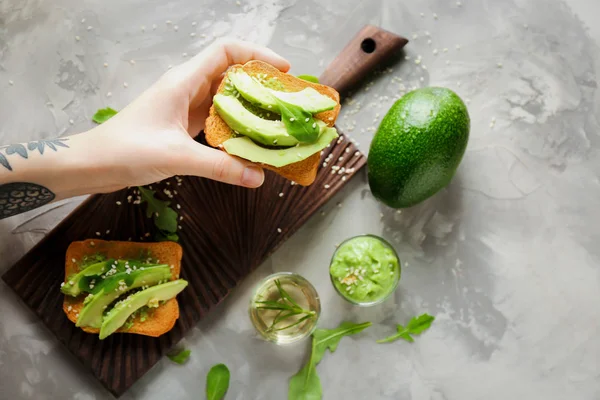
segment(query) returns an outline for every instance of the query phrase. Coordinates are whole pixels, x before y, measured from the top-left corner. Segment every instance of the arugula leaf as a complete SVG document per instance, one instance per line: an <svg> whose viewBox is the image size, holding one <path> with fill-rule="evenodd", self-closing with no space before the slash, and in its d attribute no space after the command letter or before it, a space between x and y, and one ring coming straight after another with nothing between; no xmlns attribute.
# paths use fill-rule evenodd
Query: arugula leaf
<svg viewBox="0 0 600 400"><path fill-rule="evenodd" d="M109 107L102 109L98 109L91 119L97 124L101 124L105 122L117 114L117 111Z"/></svg>
<svg viewBox="0 0 600 400"><path fill-rule="evenodd" d="M310 75L298 75L297 77L306 81L308 81L314 83L319 83L319 79L317 77Z"/></svg>
<svg viewBox="0 0 600 400"><path fill-rule="evenodd" d="M177 353L167 354L167 357L172 361L176 363L181 365L185 363L188 359L191 353L191 350L187 350L185 349L183 350L182 350Z"/></svg>
<svg viewBox="0 0 600 400"><path fill-rule="evenodd" d="M155 197L155 191L141 187L137 187L139 188L142 201L147 203L146 214L148 218L152 217L157 228L168 233L175 233L177 230L177 221L178 215L174 210L169 207L170 202L161 200Z"/></svg>
<svg viewBox="0 0 600 400"><path fill-rule="evenodd" d="M428 329L436 318L426 313L417 317L413 317L409 322L406 327L401 325L397 325L397 333L386 338L377 341L377 343L385 343L392 342L399 339L403 339L409 342L414 342L414 338L410 335L417 335Z"/></svg>
<svg viewBox="0 0 600 400"><path fill-rule="evenodd" d="M307 143L313 143L318 139L321 127L312 116L312 114L295 105L283 101L275 96L273 96L278 105L282 120L288 133L299 141Z"/></svg>
<svg viewBox="0 0 600 400"><path fill-rule="evenodd" d="M161 241L169 241L178 242L179 238L178 234L177 233L173 233L161 230L160 230L156 232L155 236L155 240L160 242Z"/></svg>
<svg viewBox="0 0 600 400"><path fill-rule="evenodd" d="M299 372L290 379L288 395L288 400L320 400L322 396L322 388L319 377L316 371L316 366L322 359L327 349L334 353L342 337L358 333L370 326L371 322L357 324L350 322L342 322L338 328L332 329L318 329L314 331L312 341L311 354L309 360Z"/></svg>
<svg viewBox="0 0 600 400"><path fill-rule="evenodd" d="M217 364L211 368L207 375L206 382L206 394L207 400L219 400L223 399L227 391L229 386L230 376L230 372L228 368L223 364Z"/></svg>

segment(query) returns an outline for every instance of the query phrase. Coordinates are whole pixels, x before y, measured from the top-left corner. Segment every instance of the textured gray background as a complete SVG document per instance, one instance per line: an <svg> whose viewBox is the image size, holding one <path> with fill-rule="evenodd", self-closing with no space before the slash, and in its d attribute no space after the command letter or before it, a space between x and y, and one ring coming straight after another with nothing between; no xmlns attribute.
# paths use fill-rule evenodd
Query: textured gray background
<svg viewBox="0 0 600 400"><path fill-rule="evenodd" d="M344 339L336 353L325 357L319 368L326 399L600 399L600 214L597 207L600 197L599 77L600 3L596 0L463 0L461 7L451 0L403 1L393 0L262 1L156 1L0 0L0 144L70 134L91 128L90 117L99 106L123 107L168 68L220 36L231 35L269 45L293 61L293 72L318 74L364 23L374 23L412 39L405 51L410 58L375 80L346 104L339 125L367 150L374 129L395 98L414 86L439 85L452 87L468 102L472 120L471 140L463 162L451 185L426 203L400 213L382 207L370 196L364 175L353 180L345 190L236 290L220 309L198 325L184 341L194 353L184 368L163 360L122 398L202 399L205 374L213 363L224 362L231 368L232 380L227 399L285 399L288 378L301 367L308 344L282 349L256 339L245 310L255 282L273 271L298 271L314 283L323 300L322 327L332 327L343 319L372 320L375 325L360 336ZM68 354L4 284L0 283L0 399L102 399L110 397ZM381 234L394 243L404 263L403 278L395 300L373 309L354 309L336 296L327 277L327 265L335 244L349 236L366 232ZM5 271L82 200L73 199L0 222L0 273ZM432 328L414 343L374 344L374 340L392 332L394 324L425 311L438 317ZM422 64L413 63L421 54Z"/></svg>

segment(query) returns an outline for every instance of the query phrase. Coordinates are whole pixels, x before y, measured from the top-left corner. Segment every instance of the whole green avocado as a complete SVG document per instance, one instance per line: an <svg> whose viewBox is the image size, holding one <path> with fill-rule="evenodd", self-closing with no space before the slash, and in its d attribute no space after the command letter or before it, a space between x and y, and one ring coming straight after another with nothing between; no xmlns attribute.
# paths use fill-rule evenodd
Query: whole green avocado
<svg viewBox="0 0 600 400"><path fill-rule="evenodd" d="M429 87L415 90L406 94L393 105L383 119L372 141L368 157L368 177L370 188L374 196L388 206L395 208L410 207L430 197L448 184L452 178L462 158L467 145L470 127L470 120L466 106L457 94L448 89L439 87Z"/></svg>

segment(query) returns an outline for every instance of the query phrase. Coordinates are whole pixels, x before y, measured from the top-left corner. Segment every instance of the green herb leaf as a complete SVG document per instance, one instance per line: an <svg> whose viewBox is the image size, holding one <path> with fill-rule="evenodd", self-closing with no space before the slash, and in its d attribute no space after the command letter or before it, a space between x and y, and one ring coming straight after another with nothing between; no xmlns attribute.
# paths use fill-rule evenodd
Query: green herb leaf
<svg viewBox="0 0 600 400"><path fill-rule="evenodd" d="M316 367L323 357L327 349L334 353L342 337L358 333L370 326L370 322L358 324L350 322L343 322L338 328L332 329L317 329L313 334L311 353L309 360L305 366L295 375L290 380L288 395L288 400L320 400L322 396L322 389L319 376L316 371Z"/></svg>
<svg viewBox="0 0 600 400"><path fill-rule="evenodd" d="M177 353L167 354L167 357L172 361L180 365L185 363L188 359L191 353L191 350L182 350Z"/></svg>
<svg viewBox="0 0 600 400"><path fill-rule="evenodd" d="M403 339L409 342L414 342L414 338L410 335L417 335L428 329L436 318L426 313L417 317L413 317L409 322L407 326L397 325L397 333L386 338L377 341L377 343L386 343L395 341L399 339Z"/></svg>
<svg viewBox="0 0 600 400"><path fill-rule="evenodd" d="M228 389L230 380L230 372L228 368L223 364L217 364L211 368L207 375L206 382L206 394L207 400L219 400L223 399Z"/></svg>
<svg viewBox="0 0 600 400"><path fill-rule="evenodd" d="M161 230L160 230L156 232L155 236L155 240L159 242L164 241L169 241L178 242L179 238L178 234L177 233L173 233Z"/></svg>
<svg viewBox="0 0 600 400"><path fill-rule="evenodd" d="M298 75L297 77L306 81L308 81L314 83L319 83L319 79L317 77L310 75Z"/></svg>
<svg viewBox="0 0 600 400"><path fill-rule="evenodd" d="M278 279L274 281L279 294L279 299L276 301L271 300L259 301L255 301L255 308L258 310L279 310L279 312L273 320L267 330L268 331L279 331L291 328L315 316L315 312L310 310L306 310L299 306L297 302L291 297L283 287ZM304 314L304 316L296 321L283 327L277 327L277 325L289 318Z"/></svg>
<svg viewBox="0 0 600 400"><path fill-rule="evenodd" d="M173 209L169 207L170 202L161 200L155 197L155 191L141 187L137 187L139 188L142 201L147 203L146 214L148 218L152 217L157 228L168 233L175 233L177 230L177 222L178 214Z"/></svg>
<svg viewBox="0 0 600 400"><path fill-rule="evenodd" d="M102 109L98 109L91 119L97 124L101 124L105 122L117 114L117 111L109 107Z"/></svg>
<svg viewBox="0 0 600 400"><path fill-rule="evenodd" d="M288 133L299 141L307 143L313 143L318 139L321 127L319 125L312 116L312 114L295 105L286 102L279 99L275 96L273 96L277 103L280 111L282 121L284 124Z"/></svg>

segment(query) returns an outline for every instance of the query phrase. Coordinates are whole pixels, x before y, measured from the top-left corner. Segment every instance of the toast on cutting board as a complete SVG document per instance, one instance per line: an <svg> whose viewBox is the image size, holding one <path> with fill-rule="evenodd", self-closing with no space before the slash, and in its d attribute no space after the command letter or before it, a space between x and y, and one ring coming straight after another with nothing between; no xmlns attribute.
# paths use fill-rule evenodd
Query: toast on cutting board
<svg viewBox="0 0 600 400"><path fill-rule="evenodd" d="M337 104L333 109L315 114L313 118L324 122L328 127L333 127L340 111L340 95L334 88L300 79L290 74L284 73L267 63L260 61L251 61L243 65L233 65L228 71L241 69L252 77L265 76L277 79L283 86L286 92L297 92L309 87L334 100ZM270 165L258 163L262 167L274 171L285 178L307 187L314 182L320 161L320 151L303 160L281 167L274 167ZM234 136L234 132L219 115L213 104L210 110L205 126L205 133L208 144L214 147L219 147L227 140ZM219 87L217 94L225 92L225 78Z"/></svg>
<svg viewBox="0 0 600 400"><path fill-rule="evenodd" d="M65 283L69 277L80 271L79 264L86 256L91 257L97 254L101 254L109 259L123 259L138 258L141 253L151 254L153 258L171 267L171 281L179 278L181 267L182 249L179 244L172 242L144 243L111 241L88 239L88 240L73 242L67 250L65 265ZM172 329L179 316L179 306L176 298L172 298L156 308L152 312L147 318L137 315L129 328L121 327L115 332L137 334L154 337L158 337ZM63 310L71 322L76 323L83 307L86 294L85 293L76 297L66 296L63 303ZM89 333L99 333L100 329L82 326L82 330Z"/></svg>

